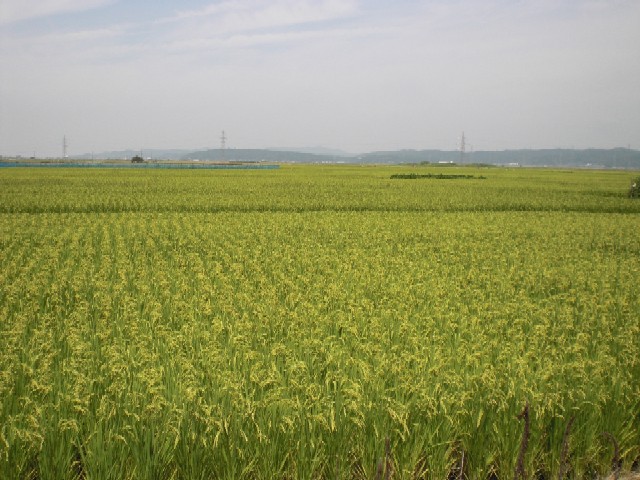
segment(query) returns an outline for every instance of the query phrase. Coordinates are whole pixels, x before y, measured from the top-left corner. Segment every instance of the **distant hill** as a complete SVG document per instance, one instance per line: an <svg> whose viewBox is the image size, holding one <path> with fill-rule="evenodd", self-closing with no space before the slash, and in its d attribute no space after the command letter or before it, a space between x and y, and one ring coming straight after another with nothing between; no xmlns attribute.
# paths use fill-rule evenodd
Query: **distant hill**
<svg viewBox="0 0 640 480"><path fill-rule="evenodd" d="M461 157L460 151L420 150L407 150L387 152L373 152L354 157L358 163L381 163L386 164L409 163L452 163L504 165L541 166L561 167L565 166L640 169L640 151L621 148L614 149L588 149L584 150L562 149L527 150L483 151L467 152Z"/></svg>
<svg viewBox="0 0 640 480"><path fill-rule="evenodd" d="M182 157L185 160L203 160L257 162L265 161L270 162L297 163L312 163L335 162L345 161L345 157L329 155L320 155L311 153L292 151L285 151L261 149L227 149L223 151L220 149L207 150L192 152Z"/></svg>
<svg viewBox="0 0 640 480"><path fill-rule="evenodd" d="M640 169L640 151L623 148L607 149L585 149L581 150L569 149L517 150L466 152L462 158L459 151L428 150L404 150L371 152L358 155L351 155L339 150L333 150L319 147L299 150L293 149L227 149L223 151L219 149L190 150L184 149L142 149L142 157L157 160L196 160L221 161L300 163L410 164L435 163L507 165L563 167L564 166L602 168L613 168ZM140 150L122 150L75 156L74 159L129 159L136 155L140 155Z"/></svg>
<svg viewBox="0 0 640 480"><path fill-rule="evenodd" d="M293 148L286 147L274 148L269 148L268 150L287 152L312 153L311 154L327 156L336 157L353 157L357 155L342 150L327 148L318 146L319 147Z"/></svg>
<svg viewBox="0 0 640 480"><path fill-rule="evenodd" d="M514 163L531 166L571 166L617 168L627 168L640 169L640 151L622 148L614 149L588 149L584 150L562 149L530 150L516 150L500 152L475 152L470 154L471 161L479 163L507 164Z"/></svg>

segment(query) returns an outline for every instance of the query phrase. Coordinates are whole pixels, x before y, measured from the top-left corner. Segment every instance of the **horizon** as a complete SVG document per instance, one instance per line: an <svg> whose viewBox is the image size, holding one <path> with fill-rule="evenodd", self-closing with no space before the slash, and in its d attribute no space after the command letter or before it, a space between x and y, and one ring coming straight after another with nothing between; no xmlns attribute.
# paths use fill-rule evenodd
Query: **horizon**
<svg viewBox="0 0 640 480"><path fill-rule="evenodd" d="M136 0L4 0L0 12L0 156L56 157L62 154L63 137L67 137L69 156L95 151L117 151L133 144L137 149L181 149L185 145L219 145L221 131L229 132L228 145L259 149L267 145L290 145L289 149L304 149L311 145L348 152L396 151L401 149L456 151L465 131L467 148L477 151L629 148L640 145L640 94L636 84L640 74L640 3L628 0L563 0L556 2L489 0L401 0L397 2L346 0L193 0L153 3Z"/></svg>
<svg viewBox="0 0 640 480"><path fill-rule="evenodd" d="M103 155L110 154L124 155L123 159L128 159L132 154L139 155L146 159L150 158L154 160L167 160L167 158L153 158L153 154L161 154L165 152L174 152L184 156L189 154L222 151L221 147L185 148L150 148L141 149L127 148L95 152L69 153L65 158L61 155L40 156L25 154L8 155L0 154L0 159L8 159L77 160L81 160L88 156L93 160L99 160L116 159ZM322 157L341 157L347 159L369 155L403 153L413 152L417 153L428 152L448 154L460 154L460 149L444 149L426 148L422 149L406 148L401 148L394 150L376 150L364 152L350 152L318 146L312 147L288 148L290 147L260 148L226 147L224 151L264 151L290 153L310 154ZM618 146L620 147L602 148L593 147L581 148L564 147L540 148L517 148L486 150L465 150L464 155L469 156L476 154L504 153L515 152L540 152L551 151L574 152L603 152L624 151L636 153L640 153L640 149Z"/></svg>

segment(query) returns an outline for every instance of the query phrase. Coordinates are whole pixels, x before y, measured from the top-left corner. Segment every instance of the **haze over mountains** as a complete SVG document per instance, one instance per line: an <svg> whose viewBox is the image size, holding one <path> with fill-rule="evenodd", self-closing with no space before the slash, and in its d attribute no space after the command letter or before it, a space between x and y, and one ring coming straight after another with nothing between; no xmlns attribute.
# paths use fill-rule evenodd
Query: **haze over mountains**
<svg viewBox="0 0 640 480"><path fill-rule="evenodd" d="M113 151L73 156L74 159L90 160L111 159L129 159L136 155L142 155L145 159L158 161L167 160L231 161L252 162L305 163L401 164L442 163L535 166L565 166L640 169L640 151L626 148L604 149L563 149L483 151L465 152L462 156L460 151L428 150L402 150L351 154L343 151L316 147L314 148L245 149L203 149L199 150L179 149L154 149Z"/></svg>

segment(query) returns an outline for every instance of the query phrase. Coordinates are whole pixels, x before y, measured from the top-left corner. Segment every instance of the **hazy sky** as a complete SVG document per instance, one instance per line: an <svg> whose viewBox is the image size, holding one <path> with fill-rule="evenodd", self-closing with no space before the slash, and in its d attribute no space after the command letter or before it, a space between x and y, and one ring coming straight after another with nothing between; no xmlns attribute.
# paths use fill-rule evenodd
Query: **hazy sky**
<svg viewBox="0 0 640 480"><path fill-rule="evenodd" d="M219 147L220 132L225 129L230 147L243 148L324 146L355 152L409 148L457 149L462 130L474 150L569 147L580 148L640 147L640 0L453 0L270 0L178 0L0 0L0 155L61 155L63 134L69 138L69 154L116 149Z"/></svg>

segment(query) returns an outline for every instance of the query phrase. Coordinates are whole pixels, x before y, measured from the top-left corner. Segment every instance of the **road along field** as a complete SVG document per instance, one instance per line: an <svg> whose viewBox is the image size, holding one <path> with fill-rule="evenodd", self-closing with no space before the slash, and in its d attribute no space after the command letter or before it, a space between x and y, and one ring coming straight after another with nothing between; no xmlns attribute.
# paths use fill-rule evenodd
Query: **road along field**
<svg viewBox="0 0 640 480"><path fill-rule="evenodd" d="M633 173L483 168L318 166L284 166L274 171L159 171L11 168L0 170L0 478L76 479L337 478L593 478L636 468L640 454L640 201L626 196Z"/></svg>

